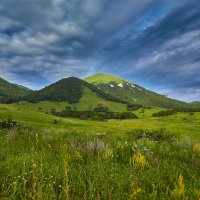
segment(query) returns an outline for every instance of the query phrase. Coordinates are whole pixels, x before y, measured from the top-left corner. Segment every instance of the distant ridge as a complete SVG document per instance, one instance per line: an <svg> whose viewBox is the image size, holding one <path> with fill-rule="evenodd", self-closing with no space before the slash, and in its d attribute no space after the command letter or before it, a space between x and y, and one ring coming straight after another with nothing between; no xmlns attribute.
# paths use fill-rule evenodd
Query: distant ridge
<svg viewBox="0 0 200 200"><path fill-rule="evenodd" d="M78 78L74 77L65 78L42 89L37 91L33 91L23 86L11 83L7 81L0 77L0 103L10 103L22 101L27 101L33 103L41 101L55 101L60 102L64 101L73 104L79 103L84 96L86 107L90 107L92 98L96 103L106 101L121 103L126 105L131 104L166 108L170 109L188 107L199 105L198 102L191 103L187 103L173 99L169 98L165 96L146 89L136 84L127 81L121 78L107 74L99 73L88 77L82 80ZM97 101L97 97L99 98Z"/></svg>
<svg viewBox="0 0 200 200"><path fill-rule="evenodd" d="M190 105L186 103L181 101L179 101L174 99L168 98L165 96L146 89L136 84L132 83L129 82L121 78L113 76L114 75L100 73L84 78L84 80L96 86L103 91L113 95L121 99L122 100L127 101L131 103L136 103L145 105L152 106L167 108L171 108L184 107Z"/></svg>
<svg viewBox="0 0 200 200"><path fill-rule="evenodd" d="M20 97L22 97L31 93L33 91L23 86L16 84L11 83L4 79L0 77L0 102L7 103L8 103L12 100L16 99Z"/></svg>
<svg viewBox="0 0 200 200"><path fill-rule="evenodd" d="M74 104L79 102L81 97L85 94L84 93L85 89L89 90L94 93L99 97L106 100L120 103L124 103L126 104L127 102L109 94L104 92L93 85L85 81L75 77L71 77L63 79L62 79L38 91L33 92L30 94L19 99L19 100L23 100L34 103L34 102L43 101L57 101L59 102L66 101L71 104Z"/></svg>

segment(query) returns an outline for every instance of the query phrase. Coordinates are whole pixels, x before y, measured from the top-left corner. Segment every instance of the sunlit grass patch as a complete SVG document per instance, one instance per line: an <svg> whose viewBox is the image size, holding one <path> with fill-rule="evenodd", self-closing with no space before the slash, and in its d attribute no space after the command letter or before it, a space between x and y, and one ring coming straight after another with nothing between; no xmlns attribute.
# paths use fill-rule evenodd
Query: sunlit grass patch
<svg viewBox="0 0 200 200"><path fill-rule="evenodd" d="M126 134L109 133L102 131L75 129L57 130L46 127L45 129L22 126L13 130L7 129L0 130L0 136L1 140L0 147L0 199L83 199L174 199L179 198L198 199L200 185L199 178L199 165L198 142L194 142L190 138L174 137L175 135L166 133L152 130L148 132L144 130L132 131ZM12 134L10 131L14 131L14 138Z"/></svg>

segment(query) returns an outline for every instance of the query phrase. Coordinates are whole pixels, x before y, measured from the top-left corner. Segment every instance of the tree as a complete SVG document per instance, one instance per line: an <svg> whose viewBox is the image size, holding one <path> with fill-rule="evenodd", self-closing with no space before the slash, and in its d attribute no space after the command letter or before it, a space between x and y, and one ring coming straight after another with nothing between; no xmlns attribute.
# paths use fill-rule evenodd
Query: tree
<svg viewBox="0 0 200 200"><path fill-rule="evenodd" d="M94 108L94 111L99 112L107 112L109 110L108 107L108 106L102 104L98 104L96 108Z"/></svg>
<svg viewBox="0 0 200 200"><path fill-rule="evenodd" d="M56 114L56 109L54 108L52 108L50 112L53 116L54 115Z"/></svg>

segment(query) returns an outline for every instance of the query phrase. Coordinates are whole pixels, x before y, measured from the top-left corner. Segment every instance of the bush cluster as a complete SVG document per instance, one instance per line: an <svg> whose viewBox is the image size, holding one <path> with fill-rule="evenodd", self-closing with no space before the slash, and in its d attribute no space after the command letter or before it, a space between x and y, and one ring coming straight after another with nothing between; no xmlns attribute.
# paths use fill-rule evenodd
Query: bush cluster
<svg viewBox="0 0 200 200"><path fill-rule="evenodd" d="M131 136L135 139L149 140L159 142L171 142L175 140L176 140L176 136L174 135L165 133L165 130L164 129L156 130L142 130L138 129L140 130L135 130L127 133L127 135Z"/></svg>
<svg viewBox="0 0 200 200"><path fill-rule="evenodd" d="M130 111L134 111L139 110L137 109L144 107L142 105L136 104L127 104L127 110Z"/></svg>
<svg viewBox="0 0 200 200"><path fill-rule="evenodd" d="M177 113L177 111L175 110L167 110L165 111L160 111L156 113L153 113L152 115L153 117L166 116L173 115Z"/></svg>
<svg viewBox="0 0 200 200"><path fill-rule="evenodd" d="M174 109L178 112L191 112L189 113L196 112L200 112L200 107L189 107L187 108L180 108Z"/></svg>
<svg viewBox="0 0 200 200"><path fill-rule="evenodd" d="M18 122L16 120L10 118L6 119L0 120L0 129L9 129L14 128L18 126Z"/></svg>
<svg viewBox="0 0 200 200"><path fill-rule="evenodd" d="M56 112L55 115L61 117L77 118L85 120L88 119L98 120L115 119L136 119L139 117L134 114L135 113L127 112L112 112L108 111L106 112L88 111L74 111L64 110L60 112Z"/></svg>

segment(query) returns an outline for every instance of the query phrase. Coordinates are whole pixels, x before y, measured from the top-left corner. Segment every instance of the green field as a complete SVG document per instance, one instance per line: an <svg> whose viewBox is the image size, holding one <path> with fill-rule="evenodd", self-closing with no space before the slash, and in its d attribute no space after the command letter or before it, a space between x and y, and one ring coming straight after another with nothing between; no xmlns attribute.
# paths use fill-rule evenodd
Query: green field
<svg viewBox="0 0 200 200"><path fill-rule="evenodd" d="M42 101L35 103L31 103L24 101L20 101L22 102L18 102L14 104L13 105L19 108L25 109L29 109L42 112L50 112L52 108L56 108L57 111L61 111L61 110L65 109L66 106L69 106L69 103L67 102L58 102L46 101Z"/></svg>
<svg viewBox="0 0 200 200"><path fill-rule="evenodd" d="M131 130L135 129L152 130L165 129L167 132L182 135L186 134L192 137L200 138L200 113L194 113L194 115L190 115L190 113L178 113L175 115L163 117L152 117L152 113L157 112L165 109L159 108L145 109L143 114L141 109L135 112L139 117L139 119L127 120L109 120L105 122L100 121L84 120L75 119L61 118L50 115L37 111L37 103L32 110L30 104L25 104L24 108L20 106L12 105L0 104L0 118L7 118L10 116L15 119L19 120L22 124L35 125L33 126L44 128L49 127L58 129L62 129L74 127L79 130L83 128L87 130L99 131L103 131L107 133L124 133ZM58 119L59 123L55 125L53 122L54 119ZM59 105L64 107L66 103L60 103ZM52 105L56 105L56 103L52 103Z"/></svg>
<svg viewBox="0 0 200 200"><path fill-rule="evenodd" d="M152 113L162 110L162 108L142 109L134 112L139 116L139 119L129 120L109 120L104 122L100 121L84 120L65 118L60 118L37 111L39 106L47 109L54 106L58 109L62 109L67 104L63 103L58 104L54 102L49 107L49 102L41 102L33 105L33 104L22 102L23 103L10 105L0 104L0 120L7 119L10 117L18 121L19 125L11 129L0 129L0 136L1 140L0 147L0 199L6 200L11 199L41 199L39 200L56 199L142 199L185 199L198 200L200 197L200 173L199 169L200 165L200 113L178 113L174 115L163 117L152 117ZM84 97L81 98L80 108L84 109Z"/></svg>
<svg viewBox="0 0 200 200"><path fill-rule="evenodd" d="M127 110L127 105L125 104L115 102L111 101L105 100L102 98L98 97L96 93L92 92L90 89L86 88L84 88L84 92L83 95L80 100L79 103L75 104L75 107L79 110L90 110L92 111L98 104L102 104L108 106L110 111L115 111L122 112Z"/></svg>

